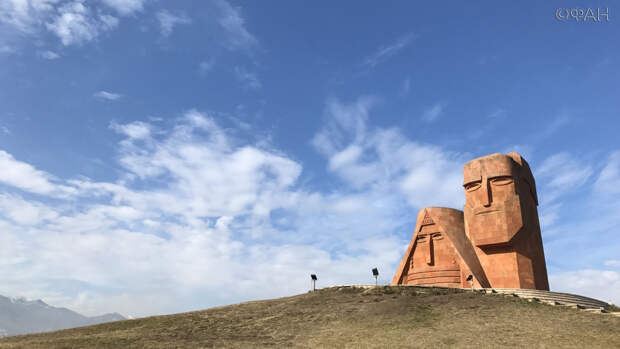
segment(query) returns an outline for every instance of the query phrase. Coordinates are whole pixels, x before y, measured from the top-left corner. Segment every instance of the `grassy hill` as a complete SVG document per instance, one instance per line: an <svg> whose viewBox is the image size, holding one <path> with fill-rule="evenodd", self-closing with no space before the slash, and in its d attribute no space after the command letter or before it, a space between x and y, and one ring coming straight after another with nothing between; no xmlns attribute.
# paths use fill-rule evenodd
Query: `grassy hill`
<svg viewBox="0 0 620 349"><path fill-rule="evenodd" d="M120 348L145 347L160 348L183 347L218 348L289 347L306 348L380 348L437 347L485 347L511 346L515 347L585 347L620 348L620 317L604 314L594 314L564 307L556 307L500 295L489 295L446 289L407 287L380 287L369 289L346 287L333 287L301 295L271 300L250 302L186 313L129 320L41 334L11 337L0 340L0 348L79 348L101 347Z"/></svg>

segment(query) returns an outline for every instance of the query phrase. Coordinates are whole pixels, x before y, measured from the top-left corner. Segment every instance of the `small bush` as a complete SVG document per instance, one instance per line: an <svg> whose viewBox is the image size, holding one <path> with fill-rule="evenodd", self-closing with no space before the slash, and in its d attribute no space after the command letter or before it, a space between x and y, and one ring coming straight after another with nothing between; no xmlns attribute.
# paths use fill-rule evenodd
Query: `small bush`
<svg viewBox="0 0 620 349"><path fill-rule="evenodd" d="M620 312L620 307L617 306L613 304L611 304L605 308L607 309L605 310L612 312Z"/></svg>

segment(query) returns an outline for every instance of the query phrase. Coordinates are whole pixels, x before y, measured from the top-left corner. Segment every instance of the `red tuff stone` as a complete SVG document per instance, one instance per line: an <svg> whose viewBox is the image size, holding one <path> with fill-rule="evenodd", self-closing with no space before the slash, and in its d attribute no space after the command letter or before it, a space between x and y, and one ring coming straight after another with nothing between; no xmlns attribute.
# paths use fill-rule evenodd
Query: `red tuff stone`
<svg viewBox="0 0 620 349"><path fill-rule="evenodd" d="M513 152L506 154L492 154L472 160L464 165L464 182L466 201L463 211L448 208L428 207L420 210L412 239L391 284L434 285L457 287L471 287L471 283L465 279L470 275L474 276L472 282L474 287L549 289L537 208L538 202L534 178L528 164L519 154Z"/></svg>

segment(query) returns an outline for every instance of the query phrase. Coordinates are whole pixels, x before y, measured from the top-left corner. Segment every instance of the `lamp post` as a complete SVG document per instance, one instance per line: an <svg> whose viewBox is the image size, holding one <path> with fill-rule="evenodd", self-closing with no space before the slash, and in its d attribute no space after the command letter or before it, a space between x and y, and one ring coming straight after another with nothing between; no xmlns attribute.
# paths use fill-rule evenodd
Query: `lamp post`
<svg viewBox="0 0 620 349"><path fill-rule="evenodd" d="M379 285L378 284L378 281L377 281L379 273L378 269L377 268L373 268L372 271L373 275L375 278L375 286Z"/></svg>
<svg viewBox="0 0 620 349"><path fill-rule="evenodd" d="M311 280L312 284L312 291L315 291L315 286L317 278L318 277L314 274L312 274L310 275L312 282Z"/></svg>
<svg viewBox="0 0 620 349"><path fill-rule="evenodd" d="M470 282L472 293L473 291L473 275L471 274L467 277L466 281L469 281Z"/></svg>

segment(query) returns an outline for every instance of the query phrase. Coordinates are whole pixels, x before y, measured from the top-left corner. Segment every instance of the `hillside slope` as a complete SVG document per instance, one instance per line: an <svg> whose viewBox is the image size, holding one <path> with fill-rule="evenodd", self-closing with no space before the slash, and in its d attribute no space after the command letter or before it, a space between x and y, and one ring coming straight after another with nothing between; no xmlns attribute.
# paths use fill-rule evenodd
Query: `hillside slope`
<svg viewBox="0 0 620 349"><path fill-rule="evenodd" d="M0 348L83 347L142 347L163 348L176 347L243 348L260 347L337 348L482 347L514 346L523 347L620 347L620 317L604 314L594 314L564 307L555 307L506 296L480 294L455 290L411 287L380 287L369 289L346 287L333 287L305 294L278 299L244 303L200 311L122 321L49 333L12 337L0 340Z"/></svg>

